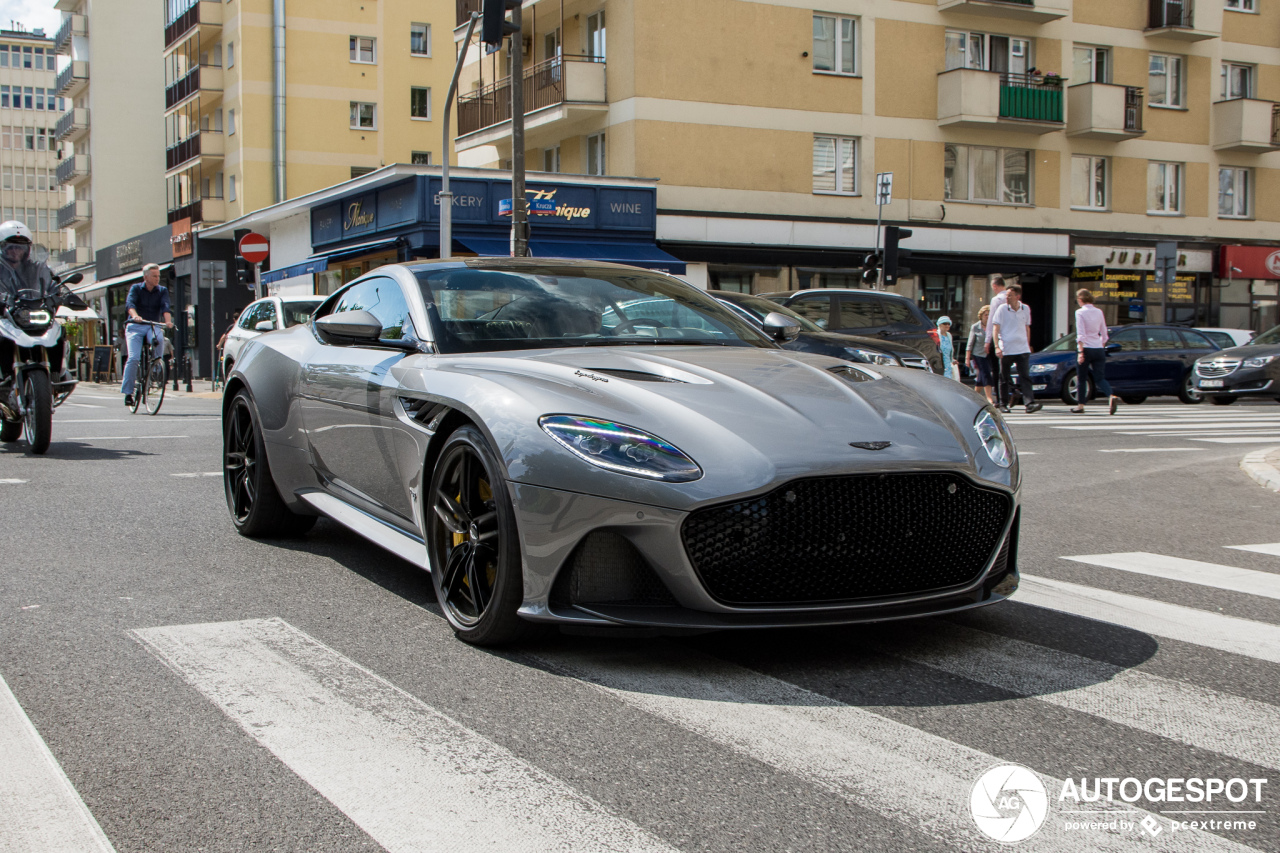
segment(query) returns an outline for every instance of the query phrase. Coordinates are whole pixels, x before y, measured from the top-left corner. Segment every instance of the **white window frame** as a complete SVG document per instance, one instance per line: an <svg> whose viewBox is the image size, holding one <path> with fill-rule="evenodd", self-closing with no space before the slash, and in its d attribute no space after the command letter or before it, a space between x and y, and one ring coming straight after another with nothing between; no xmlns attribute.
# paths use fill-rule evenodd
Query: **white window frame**
<svg viewBox="0 0 1280 853"><path fill-rule="evenodd" d="M1251 219L1253 215L1253 179L1252 170L1248 168L1221 166L1219 170L1219 183L1218 218L1223 219ZM1243 208L1242 212L1222 213L1224 194L1222 190L1223 184L1223 177L1224 173L1231 173L1233 182L1231 194L1236 202L1234 206L1237 210Z"/></svg>
<svg viewBox="0 0 1280 853"><path fill-rule="evenodd" d="M1070 80L1070 85L1076 85L1084 83L1110 83L1112 78L1112 51L1110 47L1097 45L1073 43L1073 58L1072 71L1076 67L1074 55L1075 51L1090 51L1089 63L1090 69L1088 80ZM1103 57L1103 75L1098 74L1099 56Z"/></svg>
<svg viewBox="0 0 1280 853"><path fill-rule="evenodd" d="M410 118L414 121L430 121L432 118L432 94L431 87L415 86L411 86L411 109ZM413 93L420 90L426 92L426 116L416 116L412 114L413 106Z"/></svg>
<svg viewBox="0 0 1280 853"><path fill-rule="evenodd" d="M967 198L951 197L944 198L948 202L1019 207L1035 207L1035 151L1031 149L1013 148L1003 148L991 146L947 143L944 146L944 183L945 185L945 152L948 147L966 150L967 187ZM1024 153L1027 157L1027 200L1012 202L1002 200L1009 189L1005 184L1004 173L1005 153L1010 151ZM995 199L975 198L973 194L975 185L974 174L975 157L971 153L978 150L996 151L996 176L997 192L1000 198ZM944 185L944 197L947 190Z"/></svg>
<svg viewBox="0 0 1280 853"><path fill-rule="evenodd" d="M824 195L858 196L860 183L859 159L860 155L860 141L858 137L815 134L813 149L813 173L814 181L813 194ZM820 141L832 143L834 150L834 177L835 189L820 189L816 186L818 174L817 152ZM852 174L849 187L843 186L843 153L847 144L851 149Z"/></svg>
<svg viewBox="0 0 1280 853"><path fill-rule="evenodd" d="M1148 176L1148 215L1159 216L1179 216L1183 214L1183 201L1185 190L1185 164L1165 161L1149 161ZM1161 193L1164 209L1152 209L1150 205L1154 179L1160 168L1164 170L1163 188ZM1171 189L1169 175L1174 175L1175 184Z"/></svg>
<svg viewBox="0 0 1280 853"><path fill-rule="evenodd" d="M410 56L430 58L432 54L431 33L431 25L428 23L413 22L410 26ZM422 52L413 50L414 38L414 30L420 28L424 31L422 42L425 48Z"/></svg>
<svg viewBox="0 0 1280 853"><path fill-rule="evenodd" d="M377 65L377 57L376 38L351 35L349 39L349 62L355 64ZM365 60L360 57L366 42L368 45L368 49L371 59Z"/></svg>
<svg viewBox="0 0 1280 853"><path fill-rule="evenodd" d="M543 150L543 171L553 173L561 173L561 147L558 145L547 148Z"/></svg>
<svg viewBox="0 0 1280 853"><path fill-rule="evenodd" d="M1224 9L1232 11L1257 14L1258 10L1256 4L1256 0L1224 0Z"/></svg>
<svg viewBox="0 0 1280 853"><path fill-rule="evenodd" d="M588 16L584 34L586 54L594 60L600 62L607 62L607 23L604 10L602 9Z"/></svg>
<svg viewBox="0 0 1280 853"><path fill-rule="evenodd" d="M821 69L816 66L818 57L816 32L811 47L812 70L814 74L855 77L860 75L860 40L861 30L860 19L854 16L819 13L813 13L814 29L820 19L832 22L832 69ZM843 34L846 23L851 31L847 49ZM849 64L849 70L844 70L846 51L852 53Z"/></svg>
<svg viewBox="0 0 1280 853"><path fill-rule="evenodd" d="M1148 68L1147 105L1151 107L1165 109L1185 109L1185 57L1180 55L1157 53L1153 52L1149 56ZM1166 85L1166 94L1171 92L1173 100L1162 103L1155 101L1152 94L1154 88L1151 84L1151 78L1157 74L1151 70L1151 66L1157 58L1165 60L1165 68L1160 74L1166 78L1166 84L1169 80L1171 63L1176 72L1176 78L1173 86Z"/></svg>
<svg viewBox="0 0 1280 853"><path fill-rule="evenodd" d="M1110 209L1111 192L1110 187L1111 169L1110 158L1088 155L1072 155L1070 187L1072 195L1071 206L1072 210L1105 211ZM1078 161L1086 163L1086 173L1088 181L1086 204L1078 204L1074 198L1076 165ZM1101 205L1096 204L1098 187L1098 179L1097 168L1100 163L1102 167L1101 186L1103 201Z"/></svg>
<svg viewBox="0 0 1280 853"><path fill-rule="evenodd" d="M1256 65L1224 60L1220 64L1221 96L1221 100L1231 100L1241 98L1253 98L1256 90L1256 83L1258 74ZM1232 70L1245 72L1247 82L1245 94L1238 96L1230 95Z"/></svg>
<svg viewBox="0 0 1280 853"><path fill-rule="evenodd" d="M377 104L374 102L357 102L350 102L350 129L354 130L375 131L378 129L377 122ZM369 114L370 124L367 126L361 123L363 120L363 108L369 107Z"/></svg>
<svg viewBox="0 0 1280 853"><path fill-rule="evenodd" d="M1018 74L1025 73L1034 67L1032 60L1033 52L1033 39L1006 35L1002 33L993 33L947 28L944 37L944 63L946 62L945 53L945 41L947 37L960 36L960 52L964 55L962 65L948 67L944 70L954 70L958 68L968 68L980 70L993 70L991 43L992 38L1003 38L1009 41L1008 72ZM975 45L981 53L979 60L976 64L971 59ZM1016 67L1020 58L1021 68Z"/></svg>
<svg viewBox="0 0 1280 853"><path fill-rule="evenodd" d="M587 137L586 144L584 148L586 161L586 175L602 176L607 174L607 141L605 131L596 134L592 134ZM597 146L594 161L591 155L593 140Z"/></svg>

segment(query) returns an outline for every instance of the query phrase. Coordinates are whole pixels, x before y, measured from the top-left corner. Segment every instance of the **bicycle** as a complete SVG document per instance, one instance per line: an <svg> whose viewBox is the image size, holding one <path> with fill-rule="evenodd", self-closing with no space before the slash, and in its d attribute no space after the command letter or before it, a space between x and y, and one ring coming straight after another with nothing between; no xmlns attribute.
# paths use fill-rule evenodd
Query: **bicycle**
<svg viewBox="0 0 1280 853"><path fill-rule="evenodd" d="M163 347L163 333L161 333L161 343L153 344L147 340L143 341L140 363L134 390L132 412L136 414L141 406L151 415L155 415L161 407L165 395L167 374L163 353L158 357L152 354L154 349ZM166 324L151 321L139 320L130 320L130 323L140 323L164 329Z"/></svg>

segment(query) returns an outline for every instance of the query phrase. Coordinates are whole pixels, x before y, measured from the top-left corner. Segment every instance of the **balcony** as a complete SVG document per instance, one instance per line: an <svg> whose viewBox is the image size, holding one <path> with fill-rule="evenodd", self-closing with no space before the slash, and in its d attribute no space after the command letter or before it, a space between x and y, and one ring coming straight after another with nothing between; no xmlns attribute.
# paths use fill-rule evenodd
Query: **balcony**
<svg viewBox="0 0 1280 853"><path fill-rule="evenodd" d="M90 112L88 108L74 108L64 113L59 119L55 127L55 136L60 141L73 142L79 139L88 132Z"/></svg>
<svg viewBox="0 0 1280 853"><path fill-rule="evenodd" d="M72 98L82 93L88 84L89 76L89 62L82 60L74 60L57 75L57 94L63 97Z"/></svg>
<svg viewBox="0 0 1280 853"><path fill-rule="evenodd" d="M55 51L60 54L69 54L73 38L87 36L87 16L78 14L71 14L64 20L55 37Z"/></svg>
<svg viewBox="0 0 1280 853"><path fill-rule="evenodd" d="M531 148L541 145L536 129L555 123L562 130L569 130L563 122L595 117L607 110L605 62L583 56L566 56L532 65L525 73L523 92L526 116L526 131L534 134L525 141ZM458 150L464 150L509 137L511 132L510 77L478 90L458 97Z"/></svg>
<svg viewBox="0 0 1280 853"><path fill-rule="evenodd" d="M198 0L177 18L165 26L165 48L166 52L189 36L193 30L198 29L201 46L215 38L220 37L223 24L223 6L220 0Z"/></svg>
<svg viewBox="0 0 1280 853"><path fill-rule="evenodd" d="M936 0L939 11L955 12L1026 21L1037 23L1044 23L1069 17L1072 10L1071 0Z"/></svg>
<svg viewBox="0 0 1280 853"><path fill-rule="evenodd" d="M166 171L170 173L189 168L205 161L222 160L225 156L225 141L222 133L213 131L201 131L166 149Z"/></svg>
<svg viewBox="0 0 1280 853"><path fill-rule="evenodd" d="M1215 102L1212 107L1213 149L1221 151L1234 151L1248 153L1263 153L1280 149L1280 106L1270 101L1247 98L1238 98Z"/></svg>
<svg viewBox="0 0 1280 853"><path fill-rule="evenodd" d="M167 217L170 224L189 218L193 224L204 223L214 223L226 221L226 207L223 199L210 197L201 199L174 209L170 210Z"/></svg>
<svg viewBox="0 0 1280 853"><path fill-rule="evenodd" d="M1139 87L1115 85L1095 82L1073 86L1068 89L1068 119L1066 131L1068 136L1074 137L1116 141L1135 137L1144 133L1142 125L1143 103L1143 90Z"/></svg>
<svg viewBox="0 0 1280 853"><path fill-rule="evenodd" d="M1017 132L1041 134L1064 129L1062 79L1020 74L961 68L943 72L938 75L938 122L941 127L1002 129Z"/></svg>
<svg viewBox="0 0 1280 853"><path fill-rule="evenodd" d="M1191 42L1220 37L1220 21L1217 30L1205 29L1196 29L1194 25L1195 17L1193 0L1149 0L1149 12L1148 25L1145 31L1146 35Z"/></svg>
<svg viewBox="0 0 1280 853"><path fill-rule="evenodd" d="M92 219L91 208L91 202L87 200L76 200L58 209L58 229L68 228L87 223Z"/></svg>
<svg viewBox="0 0 1280 853"><path fill-rule="evenodd" d="M77 154L66 157L58 162L56 169L56 177L59 184L65 186L74 186L84 182L90 176L90 155Z"/></svg>
<svg viewBox="0 0 1280 853"><path fill-rule="evenodd" d="M175 108L196 95L207 96L208 104L202 102L202 107L214 103L221 97L224 85L224 75L222 67L208 65L195 67L183 77L167 87L165 92L166 112Z"/></svg>
<svg viewBox="0 0 1280 853"><path fill-rule="evenodd" d="M63 250L56 254L59 263L68 267L77 267L95 263L95 256L93 250L89 247L75 247L75 248Z"/></svg>

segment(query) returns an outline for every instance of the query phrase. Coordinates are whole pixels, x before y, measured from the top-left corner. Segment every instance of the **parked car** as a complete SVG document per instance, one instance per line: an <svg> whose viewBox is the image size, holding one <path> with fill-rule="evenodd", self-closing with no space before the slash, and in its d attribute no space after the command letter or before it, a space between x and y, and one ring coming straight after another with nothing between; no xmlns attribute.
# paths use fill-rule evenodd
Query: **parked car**
<svg viewBox="0 0 1280 853"><path fill-rule="evenodd" d="M1164 325L1135 324L1109 328L1106 375L1115 393L1129 404L1141 404L1148 396L1177 395L1182 402L1190 404L1202 402L1203 397L1194 383L1193 364L1197 358L1220 348L1210 338L1196 330ZM1077 355L1075 334L1068 334L1029 358L1035 396L1058 396L1071 406L1076 403ZM1090 388L1090 397L1096 393Z"/></svg>
<svg viewBox="0 0 1280 853"><path fill-rule="evenodd" d="M908 298L890 292L858 289L826 288L760 294L766 298L782 304L808 319L825 331L881 338L909 346L925 355L935 373L943 373L943 367L936 324Z"/></svg>
<svg viewBox="0 0 1280 853"><path fill-rule="evenodd" d="M1257 335L1253 330L1222 328L1198 328L1195 330L1203 333L1224 349L1248 344Z"/></svg>
<svg viewBox="0 0 1280 853"><path fill-rule="evenodd" d="M322 301L323 297L287 297L273 296L256 300L244 309L228 335L223 354L223 375L228 376L245 343L264 332L287 328L307 322L315 309Z"/></svg>
<svg viewBox="0 0 1280 853"><path fill-rule="evenodd" d="M1242 396L1271 396L1280 402L1280 325L1255 337L1248 345L1229 348L1197 360L1195 368L1197 390L1216 405L1229 405Z"/></svg>
<svg viewBox="0 0 1280 853"><path fill-rule="evenodd" d="M760 296L724 291L709 291L711 295L739 314L759 330L764 331L764 319L771 312L781 313L800 324L800 333L795 340L783 344L784 349L825 355L863 363L885 364L931 370L928 360L918 351L907 346L881 338L871 338L825 331L805 317L784 306Z"/></svg>

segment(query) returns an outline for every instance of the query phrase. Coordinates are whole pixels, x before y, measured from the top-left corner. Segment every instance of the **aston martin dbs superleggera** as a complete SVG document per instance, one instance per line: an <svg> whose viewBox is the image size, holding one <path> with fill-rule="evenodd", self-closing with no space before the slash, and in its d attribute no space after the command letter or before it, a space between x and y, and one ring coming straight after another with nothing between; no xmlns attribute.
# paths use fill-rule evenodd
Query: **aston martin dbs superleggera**
<svg viewBox="0 0 1280 853"><path fill-rule="evenodd" d="M457 259L378 268L325 299L308 323L248 341L227 384L224 405L225 496L236 528L250 536L302 534L323 514L430 572L442 610L461 639L482 644L510 643L542 623L694 629L830 624L902 618L956 611L1004 600L1017 588L1019 461L1001 416L961 384L923 371L861 364L779 348L795 331L791 319L771 314L762 333L700 290L664 274L617 265L544 259Z"/></svg>

